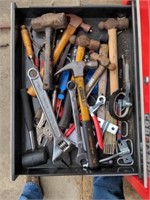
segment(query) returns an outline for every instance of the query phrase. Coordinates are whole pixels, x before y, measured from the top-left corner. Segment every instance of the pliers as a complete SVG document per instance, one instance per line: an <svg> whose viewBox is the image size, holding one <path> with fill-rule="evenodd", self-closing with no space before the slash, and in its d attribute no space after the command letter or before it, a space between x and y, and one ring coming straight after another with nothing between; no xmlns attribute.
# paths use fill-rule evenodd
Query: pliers
<svg viewBox="0 0 150 200"><path fill-rule="evenodd" d="M101 150L102 148L103 150L103 143L102 134L102 130L101 130L99 122L96 115L94 114L99 107L105 104L106 100L105 96L102 95L98 97L94 106L89 106L89 111L93 121L94 125L97 138L98 144Z"/></svg>

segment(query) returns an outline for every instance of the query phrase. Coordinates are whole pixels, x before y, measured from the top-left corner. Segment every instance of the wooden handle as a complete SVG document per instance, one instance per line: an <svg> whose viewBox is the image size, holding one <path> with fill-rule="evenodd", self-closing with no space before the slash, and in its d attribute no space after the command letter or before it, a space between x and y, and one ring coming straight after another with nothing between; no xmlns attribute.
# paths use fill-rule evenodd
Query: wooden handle
<svg viewBox="0 0 150 200"><path fill-rule="evenodd" d="M111 94L115 91L119 89L118 76L118 65L117 50L117 38L116 29L110 29L109 31L108 29L109 40L109 44L108 42L109 48L109 55L110 63L114 63L116 65L116 69L112 71L110 71L110 94Z"/></svg>
<svg viewBox="0 0 150 200"><path fill-rule="evenodd" d="M33 50L32 49L32 43L30 38L29 33L26 26L24 25L22 25L21 28L21 34L24 46L26 50L26 53L28 57L33 58L34 54Z"/></svg>
<svg viewBox="0 0 150 200"><path fill-rule="evenodd" d="M101 65L99 65L99 66L94 73L88 82L85 87L86 94L88 94L88 93L91 89L98 79L102 74L105 70L105 68Z"/></svg>
<svg viewBox="0 0 150 200"><path fill-rule="evenodd" d="M54 55L53 60L54 66L58 61L60 56L69 40L69 39L71 36L72 35L75 33L76 29L77 28L69 24L67 28L64 32L59 42L54 51Z"/></svg>
<svg viewBox="0 0 150 200"><path fill-rule="evenodd" d="M84 58L86 48L81 46L78 46L76 56L76 62L79 62L83 60Z"/></svg>
<svg viewBox="0 0 150 200"><path fill-rule="evenodd" d="M77 88L79 103L81 111L82 119L84 121L90 120L89 110L88 110L86 98L84 85L84 81L83 77L75 77L75 81L77 84Z"/></svg>

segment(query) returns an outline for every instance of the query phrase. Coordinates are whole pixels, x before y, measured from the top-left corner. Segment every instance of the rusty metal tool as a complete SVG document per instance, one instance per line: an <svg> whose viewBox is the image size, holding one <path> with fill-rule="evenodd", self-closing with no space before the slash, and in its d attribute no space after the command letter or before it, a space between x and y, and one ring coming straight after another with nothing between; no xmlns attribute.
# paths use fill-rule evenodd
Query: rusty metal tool
<svg viewBox="0 0 150 200"><path fill-rule="evenodd" d="M67 19L65 14L63 13L48 13L36 18L32 18L31 23L32 29L36 31L36 32L40 32L45 31L45 64L43 78L43 88L46 90L53 90L53 70L52 72L53 66L53 60L52 45L52 41L53 29L58 29L65 28L67 25Z"/></svg>
<svg viewBox="0 0 150 200"><path fill-rule="evenodd" d="M51 133L53 134L53 149L52 162L55 164L58 160L62 160L62 157L68 152L72 150L73 145L70 140L65 137L59 128L54 114L53 111L49 98L45 90L43 90L43 86L42 81L40 77L39 72L34 68L32 68L28 70L28 76L31 83L33 87L34 88L38 99L43 111L49 125Z"/></svg>
<svg viewBox="0 0 150 200"><path fill-rule="evenodd" d="M78 109L76 97L76 90L77 86L75 82L73 81L69 81L67 85L67 88L69 92L70 96L70 97L72 108L74 121L76 133L77 141L78 152L77 153L76 160L77 164L79 164L81 166L86 163L88 162L87 159L87 154L84 149L83 147L83 143L81 133L79 118L79 114Z"/></svg>
<svg viewBox="0 0 150 200"><path fill-rule="evenodd" d="M94 168L98 167L98 157L95 145L95 139L93 134L93 130L91 121L87 104L86 99L84 84L83 73L85 65L90 65L91 67L92 62L73 62L65 66L61 69L54 75L56 75L64 71L65 70L71 70L73 71L74 81L75 81L77 85L77 88L79 103L81 111L82 119L82 123L85 141L87 151L88 159L88 164L89 168Z"/></svg>
<svg viewBox="0 0 150 200"><path fill-rule="evenodd" d="M105 97L101 95L101 96L98 97L94 106L89 106L90 115L91 115L94 125L97 138L97 139L100 149L103 149L103 144L102 131L96 115L94 114L100 106L104 105L106 100L106 99Z"/></svg>

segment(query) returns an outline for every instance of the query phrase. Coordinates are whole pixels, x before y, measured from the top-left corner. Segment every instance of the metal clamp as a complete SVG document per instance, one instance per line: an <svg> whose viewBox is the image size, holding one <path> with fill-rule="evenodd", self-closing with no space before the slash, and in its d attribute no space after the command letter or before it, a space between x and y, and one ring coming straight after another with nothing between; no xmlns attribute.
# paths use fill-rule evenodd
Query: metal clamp
<svg viewBox="0 0 150 200"><path fill-rule="evenodd" d="M118 130L118 126L116 126L116 125L109 122L99 117L97 117L98 120L100 124L101 129L102 127L103 133L106 131L112 134L116 134Z"/></svg>

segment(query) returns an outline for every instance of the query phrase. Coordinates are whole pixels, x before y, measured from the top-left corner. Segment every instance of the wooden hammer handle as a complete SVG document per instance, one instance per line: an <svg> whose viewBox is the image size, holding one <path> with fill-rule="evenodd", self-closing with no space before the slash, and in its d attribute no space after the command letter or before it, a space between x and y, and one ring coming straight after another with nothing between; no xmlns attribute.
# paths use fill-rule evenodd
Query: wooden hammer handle
<svg viewBox="0 0 150 200"><path fill-rule="evenodd" d="M99 78L105 70L106 68L101 65L100 64L98 68L97 68L92 76L88 82L85 87L86 94L88 94L88 93Z"/></svg>
<svg viewBox="0 0 150 200"><path fill-rule="evenodd" d="M84 85L84 81L83 77L75 77L75 81L77 84L77 89L79 101L81 111L82 119L82 124L84 136L87 153L88 158L88 162L89 168L94 168L98 167L99 164L97 152L95 146L95 141L93 133L92 123L90 117L88 108L86 98L85 90Z"/></svg>
<svg viewBox="0 0 150 200"><path fill-rule="evenodd" d="M58 61L60 56L69 40L70 37L75 33L76 29L76 27L75 27L70 24L67 26L67 28L64 32L59 42L54 51L54 55L53 60L54 66Z"/></svg>
<svg viewBox="0 0 150 200"><path fill-rule="evenodd" d="M83 60L85 55L85 49L86 51L85 47L79 46L78 45L76 56L76 62L79 62Z"/></svg>
<svg viewBox="0 0 150 200"><path fill-rule="evenodd" d="M112 71L110 71L110 94L111 94L115 91L119 89L118 76L118 64L117 49L117 29L110 29L108 30L109 40L109 44L108 42L109 48L109 55L110 63L114 63L116 65L116 69Z"/></svg>

